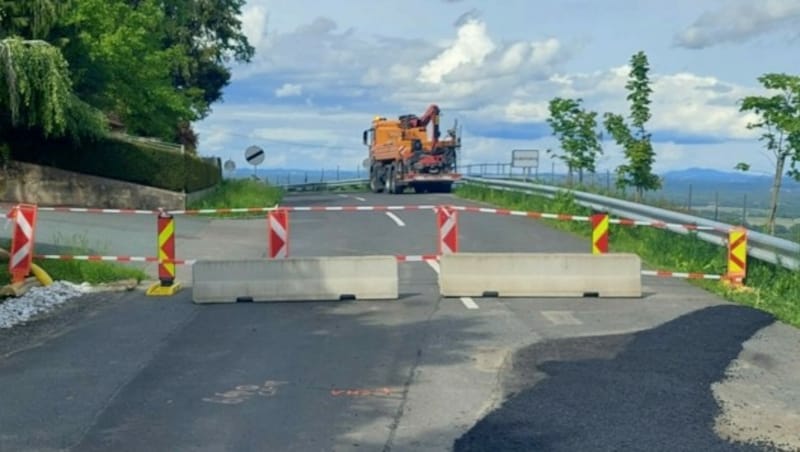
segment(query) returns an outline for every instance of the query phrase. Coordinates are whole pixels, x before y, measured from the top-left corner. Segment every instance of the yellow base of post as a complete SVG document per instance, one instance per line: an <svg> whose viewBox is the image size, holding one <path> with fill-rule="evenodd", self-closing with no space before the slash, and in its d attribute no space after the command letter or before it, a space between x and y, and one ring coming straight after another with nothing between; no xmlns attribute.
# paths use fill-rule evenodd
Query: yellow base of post
<svg viewBox="0 0 800 452"><path fill-rule="evenodd" d="M181 286L179 282L175 281L171 285L165 286L160 282L156 282L147 289L146 294L148 296L172 296L181 290Z"/></svg>

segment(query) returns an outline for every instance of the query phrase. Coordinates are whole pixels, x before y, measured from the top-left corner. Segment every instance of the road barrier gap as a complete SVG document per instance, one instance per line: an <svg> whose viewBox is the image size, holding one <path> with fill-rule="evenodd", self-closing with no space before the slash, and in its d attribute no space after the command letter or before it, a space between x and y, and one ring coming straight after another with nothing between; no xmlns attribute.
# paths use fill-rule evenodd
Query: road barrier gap
<svg viewBox="0 0 800 452"><path fill-rule="evenodd" d="M591 256L608 254L610 241L609 224L637 227L653 227L661 229L680 229L693 231L708 230L720 231L719 228L693 225L673 224L656 221L642 221L619 218L610 218L607 212L596 212L589 216L464 206L438 205L332 206L298 206L181 210L167 211L163 210L107 209L56 207L40 207L29 204L18 204L11 209L7 216L14 225L9 271L13 281L20 281L29 275L33 258L44 259L158 263L159 281L148 289L148 295L171 296L180 289L180 284L175 278L175 265L197 265L198 259L177 259L175 241L175 216L229 213L266 213L267 227L267 255L269 259L288 259L290 255L290 212L376 212L399 211L431 211L436 215L437 233L437 250L436 254L408 255L398 254L393 256L396 262L440 261L444 255L459 253L459 212L569 221L588 222L592 227ZM39 211L93 214L154 215L157 219L157 256L119 256L34 254L36 218ZM662 270L641 270L640 275L673 278L721 280L734 287L743 287L746 276L747 248L747 230L740 228L729 229L727 272L723 275Z"/></svg>

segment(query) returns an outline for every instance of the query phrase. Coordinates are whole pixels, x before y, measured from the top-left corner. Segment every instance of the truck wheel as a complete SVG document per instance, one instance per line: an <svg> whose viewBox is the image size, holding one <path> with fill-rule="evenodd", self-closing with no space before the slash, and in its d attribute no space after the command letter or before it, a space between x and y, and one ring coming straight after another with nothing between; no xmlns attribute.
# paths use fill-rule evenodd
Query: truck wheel
<svg viewBox="0 0 800 452"><path fill-rule="evenodd" d="M374 193L381 193L383 190L382 184L380 182L379 175L382 171L380 165L374 165L370 173L370 182L369 180L370 190Z"/></svg>
<svg viewBox="0 0 800 452"><path fill-rule="evenodd" d="M400 173L399 169L397 164L393 164L390 168L391 168L390 172L391 180L389 191L393 194L403 194L405 187L402 183L398 181L398 173Z"/></svg>
<svg viewBox="0 0 800 452"><path fill-rule="evenodd" d="M385 174L385 192L388 194L394 194L395 176L394 165L390 164L386 169Z"/></svg>

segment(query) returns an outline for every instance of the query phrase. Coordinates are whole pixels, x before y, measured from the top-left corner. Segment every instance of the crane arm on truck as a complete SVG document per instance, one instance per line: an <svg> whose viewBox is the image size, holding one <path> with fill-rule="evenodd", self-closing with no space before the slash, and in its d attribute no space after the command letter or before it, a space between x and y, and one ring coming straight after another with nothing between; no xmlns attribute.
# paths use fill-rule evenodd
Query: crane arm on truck
<svg viewBox="0 0 800 452"><path fill-rule="evenodd" d="M442 191L449 192L453 183L461 177L456 171L457 151L462 144L455 125L448 133L448 137L442 140L439 126L441 113L437 104L430 104L421 117L411 114L400 115L396 120L378 116L373 119L371 128L364 130L362 139L365 146L369 147L369 158L365 163L370 172L370 189L375 192L400 193L406 188L412 188L418 192ZM433 122L433 136L429 138L427 126Z"/></svg>

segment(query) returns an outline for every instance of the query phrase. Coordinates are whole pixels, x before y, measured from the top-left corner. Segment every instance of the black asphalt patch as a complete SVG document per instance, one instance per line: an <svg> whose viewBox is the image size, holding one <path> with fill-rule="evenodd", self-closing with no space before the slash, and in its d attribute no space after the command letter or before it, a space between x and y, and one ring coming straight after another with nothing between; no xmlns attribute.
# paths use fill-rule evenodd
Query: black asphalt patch
<svg viewBox="0 0 800 452"><path fill-rule="evenodd" d="M504 404L480 421L454 444L454 451L576 451L580 450L693 451L740 451L771 450L769 445L731 444L714 433L714 421L720 410L710 385L725 378L726 367L741 353L743 343L776 319L764 312L741 306L723 305L696 311L652 329L634 334L563 339L531 345L515 354L513 367L503 384L507 395Z"/></svg>

